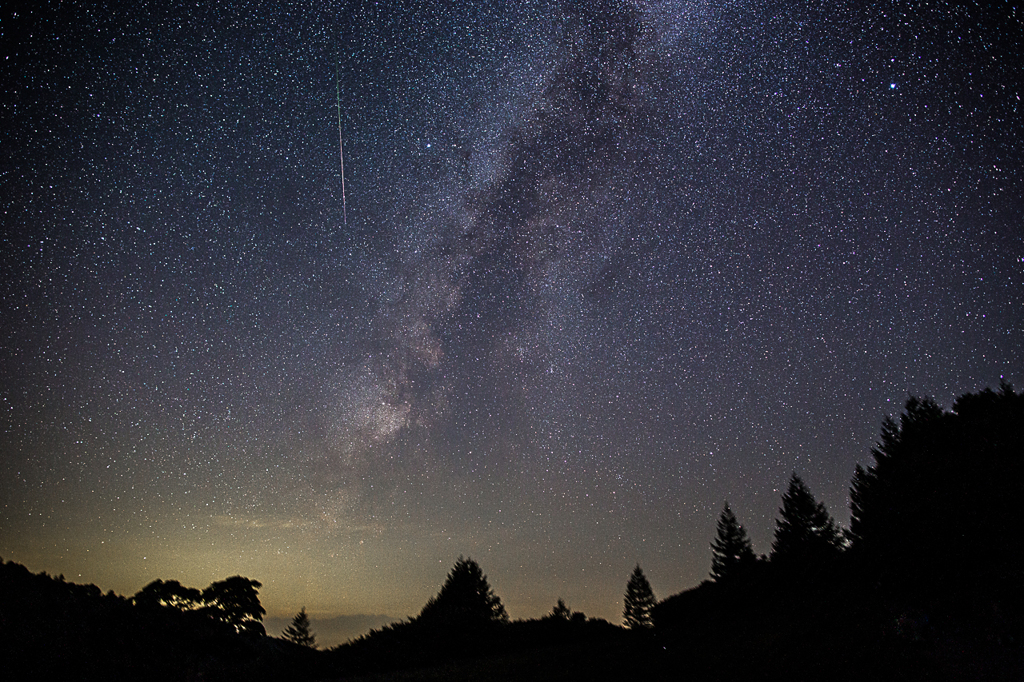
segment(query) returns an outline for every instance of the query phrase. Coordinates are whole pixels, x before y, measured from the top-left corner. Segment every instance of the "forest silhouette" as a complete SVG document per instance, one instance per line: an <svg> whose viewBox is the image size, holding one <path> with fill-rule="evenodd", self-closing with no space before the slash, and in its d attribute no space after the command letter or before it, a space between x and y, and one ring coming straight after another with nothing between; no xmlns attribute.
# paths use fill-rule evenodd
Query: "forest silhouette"
<svg viewBox="0 0 1024 682"><path fill-rule="evenodd" d="M885 419L869 466L857 466L851 483L851 528L843 530L795 473L783 495L770 555L757 557L744 527L726 502L710 545L710 579L658 602L639 564L625 582L623 624L619 625L572 611L561 598L544 618L512 621L479 565L470 558L459 557L438 592L417 615L331 649L317 650L314 625L303 608L280 638L265 634L257 580L235 575L201 590L157 579L129 598L26 569L15 562L0 563L0 649L9 679L241 680L298 679L418 680L721 679L931 680L1024 679L1024 576L1020 530L1024 525L1024 395L1006 385L960 396L948 412L929 399L910 398L898 419Z"/></svg>

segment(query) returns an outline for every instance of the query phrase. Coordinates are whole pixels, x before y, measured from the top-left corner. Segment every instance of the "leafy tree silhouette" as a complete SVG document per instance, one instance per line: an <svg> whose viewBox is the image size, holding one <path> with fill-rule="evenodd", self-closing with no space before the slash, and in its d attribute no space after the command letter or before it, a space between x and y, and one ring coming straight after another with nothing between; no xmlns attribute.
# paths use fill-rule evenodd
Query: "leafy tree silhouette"
<svg viewBox="0 0 1024 682"><path fill-rule="evenodd" d="M780 518L776 520L776 530L772 548L771 561L777 564L806 567L826 561L837 556L841 550L842 542L839 527L829 514L823 503L817 502L802 479L794 473L790 480L787 492L783 496L783 503L780 513Z"/></svg>
<svg viewBox="0 0 1024 682"><path fill-rule="evenodd" d="M201 592L204 605L203 612L213 619L233 626L236 632L261 635L267 634L261 620L267 611L261 606L257 590L263 586L260 582L240 576L234 576L224 580L213 583Z"/></svg>
<svg viewBox="0 0 1024 682"><path fill-rule="evenodd" d="M744 576L757 561L747 534L726 502L717 525L717 537L711 544L713 556L712 561L711 576L718 582L724 582Z"/></svg>
<svg viewBox="0 0 1024 682"><path fill-rule="evenodd" d="M631 629L649 628L653 626L651 613L656 601L650 585L639 564L637 564L630 577L624 597L624 608L623 615L624 625Z"/></svg>
<svg viewBox="0 0 1024 682"><path fill-rule="evenodd" d="M197 589L184 586L177 580L164 581L157 579L148 584L132 597L131 601L136 605L144 608L157 607L168 607L183 611L195 611L202 607L202 593Z"/></svg>
<svg viewBox="0 0 1024 682"><path fill-rule="evenodd" d="M506 623L509 619L499 597L495 595L479 565L471 559L460 556L449 573L439 593L428 601L415 621L426 623L458 625L469 625L481 623Z"/></svg>
<svg viewBox="0 0 1024 682"><path fill-rule="evenodd" d="M315 636L310 629L310 622L304 606L300 610L294 617L291 624L283 633L284 638L299 645L314 649L318 648L315 640Z"/></svg>

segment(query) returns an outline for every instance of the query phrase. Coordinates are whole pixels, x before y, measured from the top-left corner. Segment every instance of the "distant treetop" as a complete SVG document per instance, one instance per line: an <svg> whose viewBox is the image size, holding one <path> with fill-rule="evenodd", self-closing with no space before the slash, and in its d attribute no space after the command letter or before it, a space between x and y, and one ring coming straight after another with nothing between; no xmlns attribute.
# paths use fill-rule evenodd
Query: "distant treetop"
<svg viewBox="0 0 1024 682"><path fill-rule="evenodd" d="M470 625L476 623L507 622L509 618L499 597L494 593L480 567L473 559L460 557L449 573L439 593L430 599L423 608L416 621L452 625Z"/></svg>
<svg viewBox="0 0 1024 682"><path fill-rule="evenodd" d="M304 606L300 610L294 617L291 624L283 633L284 638L296 644L314 649L318 648L316 641L315 634L311 633L310 622Z"/></svg>
<svg viewBox="0 0 1024 682"><path fill-rule="evenodd" d="M625 626L631 629L644 629L653 627L652 612L656 602L651 586L638 563L634 569L628 582L624 600L623 622Z"/></svg>
<svg viewBox="0 0 1024 682"><path fill-rule="evenodd" d="M783 496L783 504L780 510L780 518L776 520L776 530L772 548L771 559L773 563L805 567L833 558L841 551L842 539L838 524L831 517L823 503L816 501L804 481L794 473L791 477L787 491Z"/></svg>
<svg viewBox="0 0 1024 682"><path fill-rule="evenodd" d="M265 631L262 620L266 612L259 601L258 590L263 586L260 582L240 576L234 576L224 580L213 583L202 591L184 586L177 580L164 581L159 579L148 584L132 597L131 601L137 606L144 608L162 607L179 611L200 613L215 621L227 624L237 632L264 635Z"/></svg>
<svg viewBox="0 0 1024 682"><path fill-rule="evenodd" d="M757 560L752 549L752 545L743 526L739 524L738 520L726 501L717 526L717 536L711 545L713 553L711 575L717 582L725 582L743 575L755 564Z"/></svg>

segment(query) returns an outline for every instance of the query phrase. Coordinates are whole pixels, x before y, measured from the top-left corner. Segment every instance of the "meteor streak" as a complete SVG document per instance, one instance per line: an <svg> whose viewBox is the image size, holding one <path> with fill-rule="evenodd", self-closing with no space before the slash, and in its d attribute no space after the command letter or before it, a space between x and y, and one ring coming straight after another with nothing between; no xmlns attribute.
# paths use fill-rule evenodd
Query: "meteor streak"
<svg viewBox="0 0 1024 682"><path fill-rule="evenodd" d="M340 84L339 67L336 63L336 85L337 107L339 142L339 153L341 172L341 184L343 203L343 215L344 223L347 227L347 211L345 185L344 160L341 111L340 102Z"/></svg>

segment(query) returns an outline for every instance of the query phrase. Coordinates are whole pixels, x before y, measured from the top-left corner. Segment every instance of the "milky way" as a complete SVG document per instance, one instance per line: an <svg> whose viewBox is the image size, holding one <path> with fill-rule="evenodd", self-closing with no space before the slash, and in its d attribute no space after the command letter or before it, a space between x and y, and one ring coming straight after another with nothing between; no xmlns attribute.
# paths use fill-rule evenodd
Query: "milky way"
<svg viewBox="0 0 1024 682"><path fill-rule="evenodd" d="M626 578L639 560L660 598L696 584L708 574L714 523L726 498L761 552L768 549L782 486L795 471L842 521L854 463L867 461L882 419L913 393L950 405L954 396L1006 381L1022 386L1024 299L1021 14L1005 4L616 1L550 3L340 2L314 10L282 3L226 3L206 9L148 4L3 10L2 209L0 392L0 557L130 594L156 576L200 586L238 572L259 579L271 615L286 616L305 604L313 617L415 614L460 553L478 559L514 618L541 615L561 596L574 608L617 621ZM346 223L338 145L338 100L345 139Z"/></svg>

